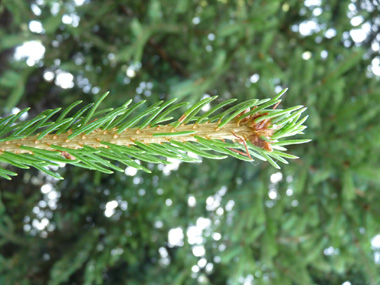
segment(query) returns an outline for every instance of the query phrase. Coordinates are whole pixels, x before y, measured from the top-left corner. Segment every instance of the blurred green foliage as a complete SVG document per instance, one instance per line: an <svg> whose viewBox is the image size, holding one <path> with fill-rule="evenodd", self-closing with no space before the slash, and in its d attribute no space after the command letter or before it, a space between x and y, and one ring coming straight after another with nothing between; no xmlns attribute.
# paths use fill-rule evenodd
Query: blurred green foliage
<svg viewBox="0 0 380 285"><path fill-rule="evenodd" d="M380 231L380 181L379 177L380 127L378 123L380 109L378 7L375 0L315 1L226 1L157 1L107 1L5 0L0 3L0 105L5 116L15 108L31 107L30 116L49 108L66 106L78 99L93 103L104 91L111 91L107 107L117 106L131 98L136 102L146 98L152 105L160 99L176 98L196 103L206 94L224 99L269 98L284 87L291 87L283 100L287 107L300 104L307 106L309 114L307 136L313 143L291 147L291 151L302 158L278 171L264 163L253 165L230 158L222 161L205 160L200 164L180 164L178 169L149 165L152 174L129 171L110 175L69 167L62 170L65 180L59 182L37 171L16 171L20 174L11 181L0 180L0 284L242 284L379 284L380 247L378 243ZM23 42L39 41L45 49L42 59L21 58ZM359 31L366 36L358 41L354 31Z"/></svg>

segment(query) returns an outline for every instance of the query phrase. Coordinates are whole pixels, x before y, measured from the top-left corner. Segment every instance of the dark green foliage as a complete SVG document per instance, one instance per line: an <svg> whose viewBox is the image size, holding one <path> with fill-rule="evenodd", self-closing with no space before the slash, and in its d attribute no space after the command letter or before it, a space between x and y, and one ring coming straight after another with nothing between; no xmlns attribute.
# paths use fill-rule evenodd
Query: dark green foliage
<svg viewBox="0 0 380 285"><path fill-rule="evenodd" d="M202 163L181 163L177 170L175 162L170 168L159 162L134 165L152 172L127 170L110 174L69 166L56 171L66 179L58 181L33 168L25 169L26 165L8 155L7 160L15 164L2 170L4 175L19 174L10 181L0 179L0 284L7 284L254 284L301 284L380 284L379 249L371 240L380 233L380 181L379 177L380 127L378 123L380 92L378 74L379 10L376 1L249 1L157 1L108 1L90 0L79 6L73 1L1 1L0 8L0 101L2 118L6 118L13 107L28 108L28 119L39 118L17 129L22 135L31 125L50 129L47 109L54 110L71 104L70 121L64 122L66 115L57 120L62 124L52 131L62 130L91 110L100 118L130 100L136 103L145 100L160 110L161 116L153 117L151 112L135 124L165 124L178 118L192 106L218 95L210 107L217 106L220 113L195 114L191 122L203 122L226 111L221 120L232 119L235 111L227 107L258 98L263 106L280 91L289 87L280 106L267 116L278 114L277 121L288 135L297 131L305 123L295 109L290 117L283 117L279 110L304 105L308 116L305 137L313 139L309 144L287 145L301 142L292 137L285 137L275 145L286 148L300 158L278 170L260 160L269 159L260 153L252 164L232 157L222 160L202 159ZM30 40L40 40L46 49L43 59L37 63L13 58L16 47ZM66 72L73 75L73 83L66 89L59 87L59 80ZM27 29L32 19L42 22L44 33L31 32ZM220 141L200 140L203 147L221 151ZM148 145L158 151L173 155L175 146ZM93 105L107 90L111 94L102 103L103 108L93 109ZM288 158L277 150L270 156L273 164L281 163L281 157ZM10 131L17 115L2 121ZM108 164L93 157L96 167L110 169ZM134 163L126 158L113 166L124 169L123 163ZM226 147L221 155L240 156ZM358 40L352 30L361 30L365 38ZM311 31L304 28L309 21L317 23ZM38 16L31 11L32 3L41 10ZM143 155L141 146L136 147L135 155ZM135 110L141 115L146 109L142 105ZM184 153L183 160L196 160ZM120 122L104 123L106 128ZM83 101L84 110L76 101ZM176 232L177 242L171 239ZM31 164L34 157L26 157Z"/></svg>

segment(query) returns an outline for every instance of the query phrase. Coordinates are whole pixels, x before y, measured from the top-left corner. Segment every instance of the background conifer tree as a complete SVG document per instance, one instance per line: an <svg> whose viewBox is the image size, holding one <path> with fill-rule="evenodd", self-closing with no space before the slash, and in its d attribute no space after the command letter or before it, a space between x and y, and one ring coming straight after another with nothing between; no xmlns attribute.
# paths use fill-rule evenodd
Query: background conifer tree
<svg viewBox="0 0 380 285"><path fill-rule="evenodd" d="M121 284L125 283L192 284L379 284L380 271L379 169L380 129L378 121L380 111L379 64L379 10L377 1L169 1L165 0L133 1L72 0L68 1L4 1L0 2L0 102L2 118L29 107L22 120L36 118L44 110L65 107L81 99L84 105L96 102L107 90L111 93L102 103L103 109L119 107L132 98L133 104L147 100L150 107L159 101L168 102L175 98L192 106L202 100L218 95L210 107L231 99L242 101L272 98L284 88L289 87L279 108L286 109L300 105L308 106L305 138L311 138L313 142L287 147L289 152L301 157L278 170L268 163L257 161L250 163L230 157L223 160L202 159L202 163L142 164L151 174L120 164L114 164L126 171L109 174L68 165L55 170L66 179L58 180L34 168L25 170L10 166L5 169L18 173L10 180L0 179L0 283L63 284ZM185 111L177 109L177 119Z"/></svg>

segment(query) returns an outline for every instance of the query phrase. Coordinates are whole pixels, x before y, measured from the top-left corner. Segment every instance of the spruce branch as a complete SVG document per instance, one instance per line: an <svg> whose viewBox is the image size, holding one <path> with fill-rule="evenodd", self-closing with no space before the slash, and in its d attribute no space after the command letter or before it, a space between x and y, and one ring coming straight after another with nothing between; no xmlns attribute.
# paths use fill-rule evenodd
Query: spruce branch
<svg viewBox="0 0 380 285"><path fill-rule="evenodd" d="M145 100L130 106L131 100L118 108L98 111L98 107L109 93L105 93L96 103L86 105L73 112L82 102L78 100L61 112L61 108L46 110L30 120L18 122L21 116L30 109L25 109L16 114L0 119L0 176L7 179L17 174L5 168L4 163L20 168L28 169L34 167L61 180L60 175L50 170L48 166L60 166L66 163L107 173L125 170L110 162L117 161L125 165L147 172L151 171L136 161L156 163L171 163L163 158L173 158L186 162L200 161L188 152L194 153L201 157L220 159L230 156L250 162L254 158L267 161L275 167L280 168L276 162L288 163L285 158L295 160L296 156L286 153L285 145L305 143L310 140L305 139L279 140L283 138L300 134L307 127L302 125L308 117L301 118L301 114L307 109L302 106L297 106L283 110L274 108L281 102L280 98L287 90L283 90L272 99L259 100L253 99L234 105L235 99L228 100L215 106L201 115L202 108L217 98L215 97L206 98L191 106L175 121L171 115L174 111L188 104L184 102L175 104L175 99L166 102L160 101L142 111ZM54 120L50 119L60 112L58 118ZM227 105L232 105L222 111Z"/></svg>

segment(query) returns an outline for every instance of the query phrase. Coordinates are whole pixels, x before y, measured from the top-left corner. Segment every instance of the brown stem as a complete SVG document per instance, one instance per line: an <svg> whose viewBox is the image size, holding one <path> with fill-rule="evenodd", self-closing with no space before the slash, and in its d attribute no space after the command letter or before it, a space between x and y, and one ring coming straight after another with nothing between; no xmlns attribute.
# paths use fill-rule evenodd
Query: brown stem
<svg viewBox="0 0 380 285"><path fill-rule="evenodd" d="M167 142L173 139L180 142L192 141L196 141L195 135L209 139L223 140L227 139L232 140L236 139L236 134L241 137L245 138L254 135L254 131L246 125L237 126L237 124L233 122L227 124L219 129L217 123L209 123L184 125L174 128L170 125L151 128L138 129L134 128L128 129L117 135L117 129L107 130L103 130L97 129L87 135L81 134L72 139L68 139L70 132L58 135L53 134L47 135L40 140L37 140L37 135L21 139L0 142L0 153L6 151L17 153L31 153L31 151L20 149L20 146L27 146L46 150L55 151L51 146L52 145L73 149L77 149L81 148L85 145L96 148L107 147L100 142L104 141L118 145L123 145L127 146L135 144L134 141L138 141L145 144L154 143L160 143ZM185 134L173 136L154 136L161 133L170 133L185 132L196 131L196 133L190 134Z"/></svg>

